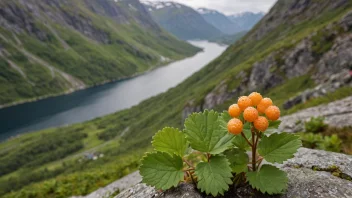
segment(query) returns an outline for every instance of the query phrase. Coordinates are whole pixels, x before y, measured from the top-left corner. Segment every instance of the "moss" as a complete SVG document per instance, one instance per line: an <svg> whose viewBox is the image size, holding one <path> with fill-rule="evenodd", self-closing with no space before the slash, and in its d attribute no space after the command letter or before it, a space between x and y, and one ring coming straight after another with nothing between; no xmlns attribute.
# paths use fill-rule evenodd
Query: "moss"
<svg viewBox="0 0 352 198"><path fill-rule="evenodd" d="M335 165L332 165L326 168L322 168L318 166L312 166L312 170L317 171L321 171L330 172L333 176L338 177L342 179L349 180L347 181L352 181L352 177L342 172L340 168L339 167Z"/></svg>

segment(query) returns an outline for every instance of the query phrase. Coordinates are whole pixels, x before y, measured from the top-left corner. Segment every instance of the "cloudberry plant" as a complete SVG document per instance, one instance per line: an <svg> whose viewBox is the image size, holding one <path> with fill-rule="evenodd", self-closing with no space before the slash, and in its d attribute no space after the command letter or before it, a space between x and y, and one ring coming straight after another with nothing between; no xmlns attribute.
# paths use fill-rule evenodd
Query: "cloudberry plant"
<svg viewBox="0 0 352 198"><path fill-rule="evenodd" d="M249 122L254 122L258 117L258 113L257 109L256 109L253 107L248 107L244 110L243 115L244 119Z"/></svg>
<svg viewBox="0 0 352 198"><path fill-rule="evenodd" d="M265 114L268 119L274 121L278 120L280 116L280 109L276 106L270 106L265 110Z"/></svg>
<svg viewBox="0 0 352 198"><path fill-rule="evenodd" d="M228 131L233 134L237 135L241 133L243 129L243 125L242 121L236 118L231 119L228 123L227 128L228 126Z"/></svg>
<svg viewBox="0 0 352 198"><path fill-rule="evenodd" d="M257 108L258 112L263 113L265 113L265 110L274 103L272 101L270 98L263 98L257 106Z"/></svg>
<svg viewBox="0 0 352 198"><path fill-rule="evenodd" d="M241 110L237 104L234 104L230 106L228 110L229 113L231 117L237 117L241 114Z"/></svg>
<svg viewBox="0 0 352 198"><path fill-rule="evenodd" d="M243 111L248 107L252 105L252 102L250 98L246 96L242 96L238 99L238 103L237 103L240 109Z"/></svg>
<svg viewBox="0 0 352 198"><path fill-rule="evenodd" d="M176 186L181 182L193 182L201 192L215 196L222 195L229 190L229 187L234 181L235 185L249 183L251 187L256 189L263 193L274 194L282 194L287 187L288 179L285 172L270 164L261 165L264 159L270 163L281 163L293 157L297 150L302 145L298 136L288 133L276 133L281 121L267 121L279 119L280 114L277 108L268 97L263 99L258 103L260 93L252 93L250 97L244 96L240 97L237 104L231 106L228 111L222 113L206 110L200 113L193 113L184 121L184 130L167 127L156 133L152 140L153 152L147 154L143 157L140 172L144 183L153 186L157 189L165 190ZM258 111L266 114L258 117ZM257 111L254 107L258 102ZM249 158L247 151L251 153Z"/></svg>
<svg viewBox="0 0 352 198"><path fill-rule="evenodd" d="M254 93L251 93L248 97L251 99L252 103L253 106L257 106L261 101L263 98L261 94L256 92L252 92Z"/></svg>

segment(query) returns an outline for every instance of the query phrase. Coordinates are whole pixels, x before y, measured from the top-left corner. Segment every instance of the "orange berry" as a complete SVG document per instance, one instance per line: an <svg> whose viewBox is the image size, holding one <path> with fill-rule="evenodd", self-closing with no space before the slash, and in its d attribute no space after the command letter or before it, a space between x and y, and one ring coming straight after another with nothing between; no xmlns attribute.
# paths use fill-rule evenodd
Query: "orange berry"
<svg viewBox="0 0 352 198"><path fill-rule="evenodd" d="M255 128L260 131L263 132L268 128L269 124L268 119L263 116L259 116L254 122L254 124L253 122Z"/></svg>
<svg viewBox="0 0 352 198"><path fill-rule="evenodd" d="M279 119L280 115L280 109L276 106L270 106L265 110L265 114L268 119L274 121Z"/></svg>
<svg viewBox="0 0 352 198"><path fill-rule="evenodd" d="M253 106L257 106L263 98L260 93L254 92L250 94L249 97L251 99L252 103Z"/></svg>
<svg viewBox="0 0 352 198"><path fill-rule="evenodd" d="M261 113L265 113L265 110L270 106L273 104L271 99L269 98L263 98L257 106L257 110Z"/></svg>
<svg viewBox="0 0 352 198"><path fill-rule="evenodd" d="M246 96L241 96L238 100L238 104L239 108L243 111L244 110L248 107L252 105L252 102L250 98Z"/></svg>
<svg viewBox="0 0 352 198"><path fill-rule="evenodd" d="M258 113L257 109L256 109L253 107L249 107L245 109L243 115L244 119L249 122L252 122L258 118Z"/></svg>
<svg viewBox="0 0 352 198"><path fill-rule="evenodd" d="M238 117L240 115L241 111L241 110L238 106L237 104L234 104L230 106L228 110L229 113L231 117Z"/></svg>
<svg viewBox="0 0 352 198"><path fill-rule="evenodd" d="M242 121L236 118L231 119L228 123L227 128L228 126L228 131L233 134L236 135L237 135L241 133L243 129L243 125Z"/></svg>

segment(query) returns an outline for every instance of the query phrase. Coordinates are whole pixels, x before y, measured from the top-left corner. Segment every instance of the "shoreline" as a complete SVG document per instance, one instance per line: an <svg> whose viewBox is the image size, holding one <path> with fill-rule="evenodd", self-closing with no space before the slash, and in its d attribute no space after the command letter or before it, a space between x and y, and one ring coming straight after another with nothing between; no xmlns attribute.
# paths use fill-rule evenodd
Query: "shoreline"
<svg viewBox="0 0 352 198"><path fill-rule="evenodd" d="M37 97L28 99L24 99L19 101L8 103L0 105L0 110L7 108L13 107L24 104L28 103L32 103L43 100L56 97L72 94L79 91L88 89L104 85L111 83L115 83L121 81L128 80L148 73L159 68L165 67L166 66L172 63L192 57L201 52L205 50L204 49L200 49L200 50L190 56L186 56L179 59L175 59L163 62L159 64L157 64L153 67L149 69L142 72L138 72L130 76L128 76L116 79L112 79L108 80L88 86L80 87L76 89L72 88L64 92L62 92L55 94L50 94Z"/></svg>

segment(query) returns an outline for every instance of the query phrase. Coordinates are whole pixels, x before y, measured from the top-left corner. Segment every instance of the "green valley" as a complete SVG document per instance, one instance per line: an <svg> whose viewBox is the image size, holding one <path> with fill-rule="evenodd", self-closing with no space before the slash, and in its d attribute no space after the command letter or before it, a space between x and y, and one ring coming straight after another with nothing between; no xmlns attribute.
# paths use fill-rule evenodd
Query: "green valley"
<svg viewBox="0 0 352 198"><path fill-rule="evenodd" d="M178 60L193 55L200 50L183 41L178 40L157 25L139 1L135 0L114 2L109 0L89 1L85 0L73 1L53 1L49 3L43 0L37 1L28 1L24 2L16 0L14 1L0 1L0 10L2 21L0 29L0 105L27 101L39 98L61 94L111 81L128 78L172 61Z"/></svg>
<svg viewBox="0 0 352 198"><path fill-rule="evenodd" d="M322 0L308 1L303 8L295 6L295 0L286 0L277 2L267 15L255 27L212 62L177 86L163 93L146 100L131 108L83 123L24 134L0 144L0 197L66 197L74 195L85 195L137 169L144 152L151 149L151 140L154 134L165 126L183 128L183 119L192 112L207 109L224 110L240 96L256 90L266 96L271 97L282 110L285 115L299 110L340 99L352 95L351 80L349 63L343 60L347 57L352 57L351 53L338 53L339 51L349 52L352 40L352 2L343 0ZM23 45L37 46L35 54L88 85L103 81L111 74L130 75L150 68L143 68L139 61L154 65L158 63L157 54L175 59L194 53L196 49L171 37L162 30L156 40L151 33L148 38L154 42L152 55L145 55L146 45L142 45L145 40L130 40L137 45L141 51L135 52L140 59L129 62L130 54L125 51L120 54L127 53L125 69L115 70L108 67L113 65L112 54L116 49L112 43L107 48L97 45L87 45L92 41L85 37L80 38L78 33L74 31L70 35L76 39L62 38L71 47L67 51L54 48L44 48L34 39L26 39L27 44L22 40ZM1 45L9 45L13 53L23 50L14 44L18 40L5 30L0 35L7 35L7 41L3 40ZM311 93L305 102L291 104L289 99L302 96L305 91ZM93 70L98 76L89 75L90 68L103 62L106 67L103 72L97 68ZM22 56L6 56L8 60L19 64L27 58ZM75 61L87 64L70 73L70 64ZM59 52L68 57L62 65L52 60L57 57ZM89 65L90 61L79 61L93 56L102 57L96 64ZM327 86L328 93L324 95L316 92L318 85ZM105 154L95 160L85 158L86 153ZM119 38L129 33L111 32L110 38ZM69 86L63 77L59 89L65 90ZM340 86L331 88L331 80L336 80ZM134 29L135 39L140 38L141 33ZM20 74L12 75L15 71L9 70L9 75L21 78ZM52 43L61 43L54 36ZM2 68L11 63L3 61ZM62 30L56 26L59 35ZM332 59L335 64L329 68ZM160 35L165 35L164 40L160 39ZM85 8L83 13L91 13ZM137 26L124 24L130 28ZM53 147L47 146L48 140ZM50 70L44 72L50 76ZM168 46L166 51L161 46ZM96 20L102 20L100 15ZM28 74L28 80L33 78ZM104 27L103 23L96 23ZM176 44L167 44L171 41ZM163 45L158 44L165 41Z"/></svg>

